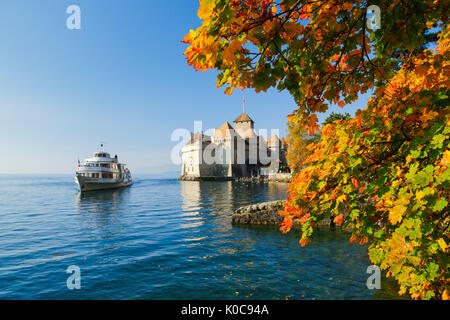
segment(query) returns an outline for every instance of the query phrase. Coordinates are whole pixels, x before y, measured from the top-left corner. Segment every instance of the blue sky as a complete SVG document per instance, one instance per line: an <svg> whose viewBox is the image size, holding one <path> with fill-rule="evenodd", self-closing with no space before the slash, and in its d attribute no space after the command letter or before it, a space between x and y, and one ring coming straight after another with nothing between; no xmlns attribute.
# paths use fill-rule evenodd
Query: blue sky
<svg viewBox="0 0 450 320"><path fill-rule="evenodd" d="M185 47L180 41L189 30L200 24L197 14L198 0L159 1L55 0L15 0L1 2L0 10L0 173L73 173L76 169L77 158L84 159L97 150L100 141L106 141L106 150L119 155L120 160L127 163L133 173L160 173L178 170L178 166L171 163L170 151L177 143L170 140L171 132L179 127L193 130L194 120L202 120L204 129L220 126L225 120L231 122L242 112L242 97L246 99L246 112L254 119L256 128L275 129L285 132L287 115L296 107L288 93L274 90L257 94L251 91L236 92L231 96L224 95L223 89L216 89L215 72L197 72L186 64L183 54ZM66 29L66 8L74 3L81 8L81 30ZM364 107L368 95L343 110L353 115L356 109ZM339 107L333 107L330 111L343 112ZM321 122L327 114L318 116Z"/></svg>

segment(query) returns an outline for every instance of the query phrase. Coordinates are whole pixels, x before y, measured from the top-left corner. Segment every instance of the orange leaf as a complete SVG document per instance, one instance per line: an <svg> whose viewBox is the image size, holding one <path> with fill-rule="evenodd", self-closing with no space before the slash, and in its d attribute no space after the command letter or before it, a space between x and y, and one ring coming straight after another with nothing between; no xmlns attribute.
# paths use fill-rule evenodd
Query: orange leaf
<svg viewBox="0 0 450 320"><path fill-rule="evenodd" d="M398 205L396 206L390 210L389 215L389 221L393 224L395 224L402 220L402 217L406 210L406 207L402 205Z"/></svg>
<svg viewBox="0 0 450 320"><path fill-rule="evenodd" d="M299 220L301 224L303 224L307 221L310 216L309 212L308 214L303 215L300 219L301 220Z"/></svg>
<svg viewBox="0 0 450 320"><path fill-rule="evenodd" d="M334 223L338 224L339 225L343 223L344 219L344 215L342 213L340 214L334 218Z"/></svg>
<svg viewBox="0 0 450 320"><path fill-rule="evenodd" d="M449 294L447 289L445 290L444 291L442 295L442 300L449 300Z"/></svg>
<svg viewBox="0 0 450 320"><path fill-rule="evenodd" d="M300 242L299 242L302 247L309 243L311 241L307 239L301 239Z"/></svg>

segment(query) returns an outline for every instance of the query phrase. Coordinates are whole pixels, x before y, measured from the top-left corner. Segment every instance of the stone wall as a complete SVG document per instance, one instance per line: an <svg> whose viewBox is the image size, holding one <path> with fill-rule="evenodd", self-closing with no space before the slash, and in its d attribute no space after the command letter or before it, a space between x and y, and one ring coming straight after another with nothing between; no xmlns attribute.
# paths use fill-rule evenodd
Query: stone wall
<svg viewBox="0 0 450 320"><path fill-rule="evenodd" d="M242 224L279 225L283 221L284 217L278 214L278 211L282 209L284 201L282 200L267 202L241 207L236 210L235 211L232 216L232 224L237 225ZM326 226L334 226L334 223L332 221L334 217L333 217L328 220L321 221L321 225ZM293 226L299 226L300 223L296 217L293 221Z"/></svg>
<svg viewBox="0 0 450 320"><path fill-rule="evenodd" d="M267 181L272 182L283 182L287 183L291 182L292 178L292 174L290 173L273 173L275 174L270 174L267 179Z"/></svg>
<svg viewBox="0 0 450 320"><path fill-rule="evenodd" d="M232 177L228 177L212 176L202 176L204 177L194 176L185 175L178 178L179 181L232 181L233 179Z"/></svg>
<svg viewBox="0 0 450 320"><path fill-rule="evenodd" d="M261 203L247 206L239 208L233 213L232 218L232 224L267 224L276 225L280 224L283 220L283 216L279 215L278 211L283 208L284 200L274 201Z"/></svg>

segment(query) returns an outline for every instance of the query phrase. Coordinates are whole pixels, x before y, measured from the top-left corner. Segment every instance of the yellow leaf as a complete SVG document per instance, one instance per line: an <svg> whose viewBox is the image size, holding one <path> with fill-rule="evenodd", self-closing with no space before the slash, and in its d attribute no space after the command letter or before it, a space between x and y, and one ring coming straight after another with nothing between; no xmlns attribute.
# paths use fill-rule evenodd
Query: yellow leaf
<svg viewBox="0 0 450 320"><path fill-rule="evenodd" d="M406 164L409 164L413 159L409 154L406 158Z"/></svg>
<svg viewBox="0 0 450 320"><path fill-rule="evenodd" d="M446 166L450 163L450 151L446 150L444 153L444 154L441 160L441 165Z"/></svg>
<svg viewBox="0 0 450 320"><path fill-rule="evenodd" d="M346 200L346 195L342 195L337 198L337 203L340 203Z"/></svg>
<svg viewBox="0 0 450 320"><path fill-rule="evenodd" d="M235 55L234 55L237 50L241 49L241 44L239 40L235 39L229 44L229 46L224 49L222 55L224 64L226 65L230 65L234 62L235 58Z"/></svg>
<svg viewBox="0 0 450 320"><path fill-rule="evenodd" d="M389 217L389 221L393 224L395 224L401 221L403 215L406 210L406 207L402 205L398 205L396 206L390 210Z"/></svg>
<svg viewBox="0 0 450 320"><path fill-rule="evenodd" d="M438 241L438 243L442 250L445 252L447 248L447 245L443 238L440 238Z"/></svg>
<svg viewBox="0 0 450 320"><path fill-rule="evenodd" d="M191 41L195 38L196 34L195 31L191 29L187 35L183 38L182 42L185 43L189 44L193 42Z"/></svg>
<svg viewBox="0 0 450 320"><path fill-rule="evenodd" d="M423 193L422 189L420 192L419 190L416 194L416 199L419 201L426 195L424 191Z"/></svg>
<svg viewBox="0 0 450 320"><path fill-rule="evenodd" d="M442 295L442 300L449 300L449 296L448 291L449 290L445 289Z"/></svg>
<svg viewBox="0 0 450 320"><path fill-rule="evenodd" d="M215 6L215 2L212 0L200 0L200 6L197 13L199 18L203 20L204 20L203 23L207 23L210 19L213 12Z"/></svg>

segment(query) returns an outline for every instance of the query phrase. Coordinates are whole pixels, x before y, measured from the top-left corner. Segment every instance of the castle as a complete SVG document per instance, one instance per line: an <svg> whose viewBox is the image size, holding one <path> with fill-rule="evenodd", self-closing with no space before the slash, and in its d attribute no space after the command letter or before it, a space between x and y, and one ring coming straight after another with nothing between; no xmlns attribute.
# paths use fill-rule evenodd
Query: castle
<svg viewBox="0 0 450 320"><path fill-rule="evenodd" d="M276 134L272 134L270 138L266 141L261 135L256 135L254 129L254 121L244 112L233 121L234 128L227 121L209 136L202 133L191 133L191 140L181 149L182 157L182 163L180 180L230 180L240 178L246 178L266 176L276 173L287 167L286 158L286 153L287 145L285 140L279 138Z"/></svg>

